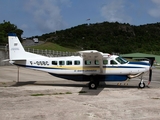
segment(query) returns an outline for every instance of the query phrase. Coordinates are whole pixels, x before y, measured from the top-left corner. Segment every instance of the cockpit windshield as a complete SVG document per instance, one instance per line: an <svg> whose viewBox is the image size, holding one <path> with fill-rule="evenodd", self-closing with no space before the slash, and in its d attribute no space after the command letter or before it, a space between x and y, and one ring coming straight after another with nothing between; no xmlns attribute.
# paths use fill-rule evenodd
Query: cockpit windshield
<svg viewBox="0 0 160 120"><path fill-rule="evenodd" d="M116 58L116 59L120 64L124 64L128 62L128 61L119 56L119 57Z"/></svg>

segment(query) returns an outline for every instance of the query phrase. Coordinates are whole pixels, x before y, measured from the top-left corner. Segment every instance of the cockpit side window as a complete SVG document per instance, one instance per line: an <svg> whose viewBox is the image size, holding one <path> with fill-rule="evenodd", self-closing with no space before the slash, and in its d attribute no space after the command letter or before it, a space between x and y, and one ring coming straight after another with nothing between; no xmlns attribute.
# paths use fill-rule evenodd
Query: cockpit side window
<svg viewBox="0 0 160 120"><path fill-rule="evenodd" d="M113 60L111 60L110 63L112 65L116 65L118 63Z"/></svg>
<svg viewBox="0 0 160 120"><path fill-rule="evenodd" d="M124 64L128 62L128 61L120 57L117 57L116 59L120 64Z"/></svg>

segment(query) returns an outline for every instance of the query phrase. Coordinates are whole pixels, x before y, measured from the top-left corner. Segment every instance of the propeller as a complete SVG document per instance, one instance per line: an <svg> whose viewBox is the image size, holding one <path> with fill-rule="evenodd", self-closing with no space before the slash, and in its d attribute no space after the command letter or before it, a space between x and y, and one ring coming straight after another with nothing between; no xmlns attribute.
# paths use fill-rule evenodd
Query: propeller
<svg viewBox="0 0 160 120"><path fill-rule="evenodd" d="M149 85L152 79L152 69L150 67L149 74L149 78L148 85Z"/></svg>
<svg viewBox="0 0 160 120"><path fill-rule="evenodd" d="M152 67L154 60L155 59L149 59L149 62L151 65L149 72L149 77L148 86L151 82L152 78Z"/></svg>

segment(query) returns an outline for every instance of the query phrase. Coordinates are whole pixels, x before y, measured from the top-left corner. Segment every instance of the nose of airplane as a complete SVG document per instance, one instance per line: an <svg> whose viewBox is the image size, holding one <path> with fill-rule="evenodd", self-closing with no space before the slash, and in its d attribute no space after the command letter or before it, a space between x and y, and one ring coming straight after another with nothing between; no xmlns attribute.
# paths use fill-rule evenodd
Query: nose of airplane
<svg viewBox="0 0 160 120"><path fill-rule="evenodd" d="M149 62L142 62L142 63L145 67L146 71L149 71L149 75L148 86L151 82L152 78L152 64ZM144 63L145 63L145 64L144 65Z"/></svg>
<svg viewBox="0 0 160 120"><path fill-rule="evenodd" d="M142 68L144 73L145 72L146 72L150 70L151 64L148 62L129 62L129 64L133 65L139 68Z"/></svg>
<svg viewBox="0 0 160 120"><path fill-rule="evenodd" d="M148 62L129 62L129 64L137 65L141 66L141 65L148 68L149 67L152 65Z"/></svg>
<svg viewBox="0 0 160 120"><path fill-rule="evenodd" d="M149 61L144 61L146 62L140 62L140 64L144 66L147 72L148 71L151 69L151 63L150 65Z"/></svg>

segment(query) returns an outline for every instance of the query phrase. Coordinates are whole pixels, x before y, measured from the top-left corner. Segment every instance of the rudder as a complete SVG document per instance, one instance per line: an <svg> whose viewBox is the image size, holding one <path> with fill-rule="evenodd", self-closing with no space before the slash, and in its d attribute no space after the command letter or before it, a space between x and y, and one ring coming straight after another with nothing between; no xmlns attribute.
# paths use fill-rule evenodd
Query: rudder
<svg viewBox="0 0 160 120"><path fill-rule="evenodd" d="M25 53L26 53L24 49L17 36L15 33L9 33L8 35L9 49L9 59L12 60L19 60L24 59ZM23 55L23 59L22 57Z"/></svg>

